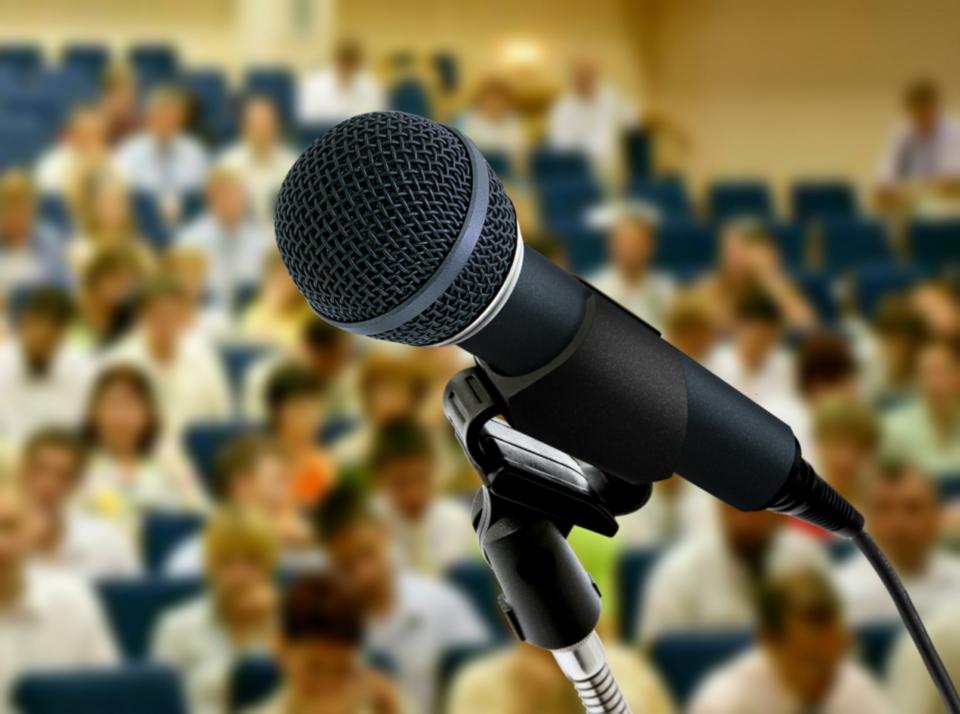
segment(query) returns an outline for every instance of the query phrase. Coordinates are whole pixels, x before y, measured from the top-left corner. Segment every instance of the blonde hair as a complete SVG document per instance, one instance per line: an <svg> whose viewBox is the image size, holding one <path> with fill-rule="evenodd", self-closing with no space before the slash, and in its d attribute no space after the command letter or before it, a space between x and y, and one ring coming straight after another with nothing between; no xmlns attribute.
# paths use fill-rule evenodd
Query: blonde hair
<svg viewBox="0 0 960 714"><path fill-rule="evenodd" d="M228 507L218 512L209 522L204 533L204 554L208 569L216 562L225 556L241 554L257 561L265 572L272 574L279 564L280 546L278 539L268 520L260 511L249 508Z"/></svg>

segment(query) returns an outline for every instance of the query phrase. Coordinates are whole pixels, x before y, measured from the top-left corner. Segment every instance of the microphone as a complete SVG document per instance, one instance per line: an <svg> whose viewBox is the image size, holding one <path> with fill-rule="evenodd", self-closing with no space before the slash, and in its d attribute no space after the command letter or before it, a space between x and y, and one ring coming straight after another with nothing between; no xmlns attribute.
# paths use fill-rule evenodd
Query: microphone
<svg viewBox="0 0 960 714"><path fill-rule="evenodd" d="M335 326L354 333L412 345L456 344L474 355L507 400L509 421L518 429L630 483L648 483L678 474L744 511L771 508L808 518L831 530L849 535L863 527L861 517L826 485L803 460L791 428L664 341L654 328L522 243L513 204L478 149L457 131L423 118L398 112L377 112L354 117L332 128L305 151L283 182L276 209L277 244L291 276L315 312ZM810 509L811 497L827 503Z"/></svg>

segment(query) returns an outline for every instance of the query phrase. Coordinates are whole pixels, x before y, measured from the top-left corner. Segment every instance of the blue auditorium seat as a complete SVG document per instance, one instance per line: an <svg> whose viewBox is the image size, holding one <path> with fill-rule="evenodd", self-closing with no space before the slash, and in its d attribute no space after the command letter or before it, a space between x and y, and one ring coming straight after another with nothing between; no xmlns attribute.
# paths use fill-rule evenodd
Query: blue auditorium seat
<svg viewBox="0 0 960 714"><path fill-rule="evenodd" d="M430 118L432 114L431 102L426 88L420 80L415 78L409 78L401 81L390 87L388 94L388 105L393 110Z"/></svg>
<svg viewBox="0 0 960 714"><path fill-rule="evenodd" d="M707 675L717 667L745 650L752 642L752 634L748 632L734 631L730 632L696 632L668 634L659 639L651 649L651 658L664 678L676 702L683 708Z"/></svg>
<svg viewBox="0 0 960 714"><path fill-rule="evenodd" d="M796 182L791 188L791 201L794 220L801 224L805 224L811 221L832 218L852 217L858 214L857 199L853 188L848 182L837 180L806 180Z"/></svg>
<svg viewBox="0 0 960 714"><path fill-rule="evenodd" d="M885 225L877 220L852 217L846 218L827 218L822 221L823 268L832 272L848 271L862 265L875 265L892 263L894 258L888 234Z"/></svg>
<svg viewBox="0 0 960 714"><path fill-rule="evenodd" d="M205 518L200 514L155 511L147 513L143 520L142 544L145 564L150 572L159 573L163 568L172 554L179 546L202 530Z"/></svg>
<svg viewBox="0 0 960 714"><path fill-rule="evenodd" d="M861 314L869 318L873 317L877 309L887 297L905 292L918 282L923 276L923 271L918 266L886 265L871 265L863 267L856 271L854 281L854 288L857 305Z"/></svg>
<svg viewBox="0 0 960 714"><path fill-rule="evenodd" d="M26 167L32 165L49 144L50 138L50 131L48 127L42 126L27 118L20 116L6 116L0 113L0 170L18 167Z"/></svg>
<svg viewBox="0 0 960 714"><path fill-rule="evenodd" d="M307 147L315 140L321 137L332 125L329 123L311 123L309 124L299 124L296 129L296 140L297 144L301 149Z"/></svg>
<svg viewBox="0 0 960 714"><path fill-rule="evenodd" d="M576 224L555 226L553 230L554 236L564 247L572 272L582 276L588 276L605 265L607 247L602 232L582 227Z"/></svg>
<svg viewBox="0 0 960 714"><path fill-rule="evenodd" d="M466 645L448 648L442 653L439 669L439 689L441 693L447 692L454 679L461 669L475 660L490 654L498 649L499 645Z"/></svg>
<svg viewBox="0 0 960 714"><path fill-rule="evenodd" d="M806 232L803 227L790 223L777 223L770 227L771 233L779 249L784 264L792 269L801 269L807 264Z"/></svg>
<svg viewBox="0 0 960 714"><path fill-rule="evenodd" d="M39 199L38 212L40 221L53 227L65 238L71 234L72 220L69 207L62 196L54 194L42 194Z"/></svg>
<svg viewBox="0 0 960 714"><path fill-rule="evenodd" d="M839 316L839 308L830 276L821 272L805 270L797 270L792 272L793 278L799 287L810 302L820 318L824 323L831 324L835 322Z"/></svg>
<svg viewBox="0 0 960 714"><path fill-rule="evenodd" d="M943 474L938 477L937 482L941 497L946 502L956 502L960 501L960 473L954 474Z"/></svg>
<svg viewBox="0 0 960 714"><path fill-rule="evenodd" d="M458 58L453 53L440 51L434 54L431 58L431 62L435 72L439 80L439 86L441 91L447 94L455 92L460 87L460 67Z"/></svg>
<svg viewBox="0 0 960 714"><path fill-rule="evenodd" d="M541 146L533 151L531 158L531 173L537 183L561 179L586 179L592 176L589 163L585 155L578 151L553 149L547 146Z"/></svg>
<svg viewBox="0 0 960 714"><path fill-rule="evenodd" d="M202 133L219 143L223 143L230 139L236 130L236 108L232 100L224 73L219 68L202 68L185 71L180 81L183 87L190 95L195 103Z"/></svg>
<svg viewBox="0 0 960 714"><path fill-rule="evenodd" d="M617 567L618 596L621 613L621 640L632 641L636 638L640 625L647 582L653 569L663 552L661 548L629 549L621 555Z"/></svg>
<svg viewBox="0 0 960 714"><path fill-rule="evenodd" d="M62 66L87 74L91 78L99 80L110 65L110 52L106 46L97 44L72 44L65 47L62 54Z"/></svg>
<svg viewBox="0 0 960 714"><path fill-rule="evenodd" d="M193 578L175 579L149 577L137 579L111 579L98 582L96 586L107 617L120 650L127 659L136 661L146 658L149 654L155 629L162 615L171 608L184 603L199 595L203 590L203 580Z"/></svg>
<svg viewBox="0 0 960 714"><path fill-rule="evenodd" d="M681 219L665 221L659 228L657 251L655 258L656 265L664 269L688 274L710 268L716 262L717 242L713 228L693 220Z"/></svg>
<svg viewBox="0 0 960 714"><path fill-rule="evenodd" d="M960 264L960 219L951 219L947 220L920 220L912 222L908 229L909 242L914 262L931 269L941 269L949 265L955 266Z"/></svg>
<svg viewBox="0 0 960 714"><path fill-rule="evenodd" d="M885 675L886 665L898 638L903 631L902 625L892 621L891 623L878 623L858 626L855 630L858 657L877 677L881 678Z"/></svg>
<svg viewBox="0 0 960 714"><path fill-rule="evenodd" d="M229 712L244 712L262 705L272 697L280 687L282 680L282 673L274 659L264 656L250 656L242 659L235 664L230 676L229 689Z"/></svg>
<svg viewBox="0 0 960 714"><path fill-rule="evenodd" d="M244 85L244 93L248 95L261 95L269 98L276 104L278 112L285 124L290 125L294 119L296 98L294 77L292 71L284 67L269 67L263 66L251 68L246 75Z"/></svg>
<svg viewBox="0 0 960 714"><path fill-rule="evenodd" d="M152 83L173 81L177 78L179 71L179 59L177 51L172 45L161 43L144 43L135 45L128 50L128 59L135 72L140 79Z"/></svg>
<svg viewBox="0 0 960 714"><path fill-rule="evenodd" d="M656 207L664 218L669 219L687 218L692 215L691 204L685 185L681 179L676 177L668 177L653 179L637 179L632 181L627 189L630 197L650 204Z"/></svg>
<svg viewBox="0 0 960 714"><path fill-rule="evenodd" d="M738 218L747 217L768 220L773 218L773 201L769 187L765 182L758 180L719 180L712 183L708 191L708 204L707 209L710 220L721 223Z"/></svg>
<svg viewBox="0 0 960 714"><path fill-rule="evenodd" d="M581 177L557 178L541 182L539 186L539 203L542 221L549 230L554 231L566 230L573 227L582 228L586 227L587 213L602 202L603 198L602 190L595 180L589 176Z"/></svg>
<svg viewBox="0 0 960 714"><path fill-rule="evenodd" d="M38 71L43 65L43 55L39 45L31 43L1 43L0 48L0 67L9 69L13 72L21 75L28 74Z"/></svg>
<svg viewBox="0 0 960 714"><path fill-rule="evenodd" d="M161 213L159 206L155 197L152 193L145 191L132 191L131 200L134 218L139 234L149 241L154 248L161 251L167 248L173 239L173 227L169 224Z"/></svg>
<svg viewBox="0 0 960 714"><path fill-rule="evenodd" d="M194 424L185 429L183 436L184 447L195 470L211 494L216 494L214 481L216 460L221 449L232 441L244 435L256 432L261 429L261 425L245 421L226 421Z"/></svg>
<svg viewBox="0 0 960 714"><path fill-rule="evenodd" d="M234 395L238 397L242 394L245 378L248 371L256 362L267 355L272 351L272 347L260 344L237 344L226 344L219 347L220 356Z"/></svg>
<svg viewBox="0 0 960 714"><path fill-rule="evenodd" d="M104 670L30 674L22 678L15 687L11 699L18 712L29 714L186 714L188 710L181 683L176 673L168 668L156 666L131 666L123 668Z"/></svg>
<svg viewBox="0 0 960 714"><path fill-rule="evenodd" d="M638 128L629 130L625 137L625 147L628 176L633 180L646 180L652 175L654 163L653 158L653 139L647 130Z"/></svg>
<svg viewBox="0 0 960 714"><path fill-rule="evenodd" d="M513 177L514 169L510 156L506 152L491 150L485 150L483 153L491 169L503 180L508 180Z"/></svg>
<svg viewBox="0 0 960 714"><path fill-rule="evenodd" d="M450 566L445 573L445 579L463 593L470 601L487 624L490 631L498 640L504 639L508 632L498 603L499 586L487 563L480 559L461 561Z"/></svg>

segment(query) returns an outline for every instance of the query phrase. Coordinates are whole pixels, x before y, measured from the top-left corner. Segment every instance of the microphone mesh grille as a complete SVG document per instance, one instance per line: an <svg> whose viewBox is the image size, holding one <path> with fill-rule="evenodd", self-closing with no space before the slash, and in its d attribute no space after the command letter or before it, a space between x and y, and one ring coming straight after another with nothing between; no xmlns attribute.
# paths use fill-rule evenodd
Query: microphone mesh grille
<svg viewBox="0 0 960 714"><path fill-rule="evenodd" d="M277 244L285 263L300 291L319 315L340 322L357 322L383 315L411 296L434 275L461 232L470 202L472 175L469 156L460 138L448 128L417 116L394 112L381 112L358 116L332 128L310 146L291 169L281 188L276 209ZM491 170L489 209L479 242L465 269L441 298L418 317L395 330L376 337L413 344L430 344L454 335L469 324L493 298L508 272L516 239L516 221L512 205Z"/></svg>

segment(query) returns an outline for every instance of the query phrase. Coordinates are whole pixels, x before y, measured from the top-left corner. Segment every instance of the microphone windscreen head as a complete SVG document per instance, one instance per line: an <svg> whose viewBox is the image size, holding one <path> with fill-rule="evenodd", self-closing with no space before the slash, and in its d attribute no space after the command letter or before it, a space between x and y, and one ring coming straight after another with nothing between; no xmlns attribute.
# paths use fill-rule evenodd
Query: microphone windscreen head
<svg viewBox="0 0 960 714"><path fill-rule="evenodd" d="M340 327L392 341L418 345L436 344L452 338L474 322L496 296L512 266L518 239L515 211L501 184L474 147L458 133L436 122L400 112L376 112L351 118L330 129L304 152L286 176L278 197L275 220L278 248L292 279L317 314Z"/></svg>

